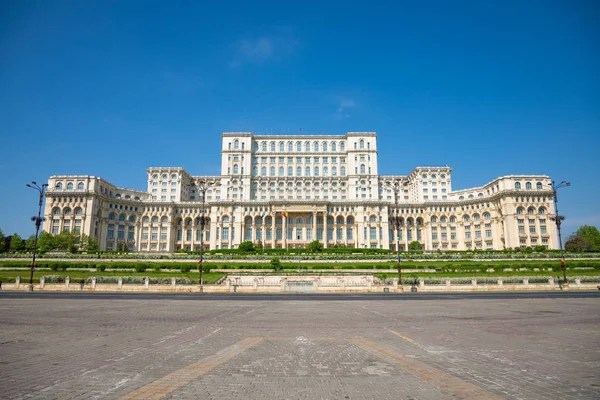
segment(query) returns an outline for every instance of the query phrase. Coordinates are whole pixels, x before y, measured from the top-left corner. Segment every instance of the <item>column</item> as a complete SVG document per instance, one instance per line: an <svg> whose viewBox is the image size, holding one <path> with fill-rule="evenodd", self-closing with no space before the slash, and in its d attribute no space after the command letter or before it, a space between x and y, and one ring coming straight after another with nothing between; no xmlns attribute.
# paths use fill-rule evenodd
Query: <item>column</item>
<svg viewBox="0 0 600 400"><path fill-rule="evenodd" d="M325 212L323 214L323 237L324 243L323 248L328 248L328 233L327 214L329 213Z"/></svg>
<svg viewBox="0 0 600 400"><path fill-rule="evenodd" d="M313 239L311 240L316 240L317 238L317 213L316 211L312 213L312 223Z"/></svg>
<svg viewBox="0 0 600 400"><path fill-rule="evenodd" d="M271 226L271 233L272 231L271 238L271 248L275 248L276 246L276 213L272 213L271 215L272 219Z"/></svg>
<svg viewBox="0 0 600 400"><path fill-rule="evenodd" d="M287 248L287 219L289 218L289 214L288 213L288 218L284 217L282 212L282 246L284 249Z"/></svg>

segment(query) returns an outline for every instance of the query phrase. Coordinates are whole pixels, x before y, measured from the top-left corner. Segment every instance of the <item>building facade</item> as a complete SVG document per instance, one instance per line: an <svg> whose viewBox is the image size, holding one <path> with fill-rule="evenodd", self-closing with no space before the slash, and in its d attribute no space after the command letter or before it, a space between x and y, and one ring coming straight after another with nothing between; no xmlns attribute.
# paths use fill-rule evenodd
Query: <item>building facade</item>
<svg viewBox="0 0 600 400"><path fill-rule="evenodd" d="M380 175L378 169L377 135L371 132L350 132L344 135L255 135L251 133L222 133L221 176L192 176L182 167L152 167L147 170L147 192L120 188L99 177L89 176L51 176L46 197L44 230L53 234L66 230L82 233L98 239L101 250L116 250L119 245L126 245L133 252L172 252L181 249L198 250L202 243L205 249L235 248L243 241L260 242L266 248L303 247L318 239L324 247L341 246L363 248L407 249L411 242L418 241L424 250L495 250L542 245L552 249L558 248L556 229L550 218L553 207L550 177L543 175L515 175L500 177L480 187L452 191L451 167L416 167L407 175ZM201 217L207 217L202 230Z"/></svg>

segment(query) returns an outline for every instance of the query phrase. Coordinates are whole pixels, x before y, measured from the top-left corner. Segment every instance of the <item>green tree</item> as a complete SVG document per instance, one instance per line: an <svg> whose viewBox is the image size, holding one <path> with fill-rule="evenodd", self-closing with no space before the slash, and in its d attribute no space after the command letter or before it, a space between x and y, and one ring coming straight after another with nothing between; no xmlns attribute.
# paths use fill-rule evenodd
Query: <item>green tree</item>
<svg viewBox="0 0 600 400"><path fill-rule="evenodd" d="M28 239L26 239L24 244L25 248L26 251L31 252L34 250L35 242L35 235L32 234Z"/></svg>
<svg viewBox="0 0 600 400"><path fill-rule="evenodd" d="M46 252L55 249L56 245L55 244L54 236L46 231L42 231L38 239L38 247L41 253Z"/></svg>
<svg viewBox="0 0 600 400"><path fill-rule="evenodd" d="M16 233L14 233L11 238L10 245L10 251L13 252L18 252L24 250L25 248L24 242L22 238Z"/></svg>
<svg viewBox="0 0 600 400"><path fill-rule="evenodd" d="M315 252L321 252L323 248L322 244L317 240L313 240L308 246L309 251L314 253Z"/></svg>
<svg viewBox="0 0 600 400"><path fill-rule="evenodd" d="M246 241L239 244L238 249L241 252L251 252L255 251L255 248L252 242L250 241Z"/></svg>
<svg viewBox="0 0 600 400"><path fill-rule="evenodd" d="M565 244L566 250L571 251L596 252L600 251L600 231L594 226L583 225L572 235L567 240Z"/></svg>
<svg viewBox="0 0 600 400"><path fill-rule="evenodd" d="M421 250L421 245L419 241L412 241L409 245L409 249L412 251L416 251Z"/></svg>
<svg viewBox="0 0 600 400"><path fill-rule="evenodd" d="M5 250L5 238L3 233L1 229L0 230L0 253L4 252Z"/></svg>
<svg viewBox="0 0 600 400"><path fill-rule="evenodd" d="M93 253L98 251L98 241L95 239L85 234L82 234L79 243L79 250L83 252Z"/></svg>
<svg viewBox="0 0 600 400"><path fill-rule="evenodd" d="M64 231L54 237L55 248L59 250L68 251L72 251L75 247L75 245L79 243L79 236L69 231L64 230Z"/></svg>

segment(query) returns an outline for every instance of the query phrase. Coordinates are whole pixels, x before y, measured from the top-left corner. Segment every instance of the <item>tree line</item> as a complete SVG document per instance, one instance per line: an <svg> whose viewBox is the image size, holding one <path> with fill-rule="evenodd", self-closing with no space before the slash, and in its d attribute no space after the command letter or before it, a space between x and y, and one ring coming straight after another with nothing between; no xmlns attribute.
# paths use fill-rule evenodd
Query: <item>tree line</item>
<svg viewBox="0 0 600 400"><path fill-rule="evenodd" d="M63 251L72 253L81 252L95 252L99 250L98 241L84 234L79 234L67 231L64 231L56 236L42 230L38 238L37 247L38 251L42 253L50 251ZM31 235L28 239L24 239L16 233L6 237L0 228L0 252L32 252L35 246L35 235Z"/></svg>

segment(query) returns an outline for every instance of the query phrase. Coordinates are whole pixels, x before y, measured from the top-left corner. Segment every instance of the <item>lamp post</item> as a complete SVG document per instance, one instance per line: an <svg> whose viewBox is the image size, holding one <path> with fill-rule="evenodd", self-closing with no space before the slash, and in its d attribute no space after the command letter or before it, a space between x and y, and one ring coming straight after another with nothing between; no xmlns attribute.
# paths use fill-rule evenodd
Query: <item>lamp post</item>
<svg viewBox="0 0 600 400"><path fill-rule="evenodd" d="M566 266L563 249L561 233L561 223L565 220L565 216L559 215L558 207L558 203L557 190L563 187L567 187L571 185L570 182L564 181L557 184L554 180L550 185L553 192L553 198L555 211L555 215L549 218L555 221L557 227L559 243L559 247L561 256L561 265L563 273L563 284L567 284L566 270Z"/></svg>
<svg viewBox="0 0 600 400"><path fill-rule="evenodd" d="M202 180L198 182L198 191L201 195L202 201L201 211L201 215L199 219L200 225L200 257L198 262L199 266L199 281L200 291L202 294L203 288L203 262L204 240L204 228L210 221L210 217L205 216L205 205L206 193L209 188L216 186L220 186L220 182L213 182Z"/></svg>
<svg viewBox="0 0 600 400"><path fill-rule="evenodd" d="M396 240L397 260L398 282L400 286L402 285L401 260L399 245L400 228L401 224L401 219L398 212L398 198L401 188L401 183L398 179L393 182L388 182L387 186L391 188L394 192L394 202L395 206L394 215L390 219L395 227L396 233Z"/></svg>
<svg viewBox="0 0 600 400"><path fill-rule="evenodd" d="M33 292L33 277L35 268L35 264L37 251L37 244L39 232L40 227L44 219L41 215L41 210L43 202L44 194L49 184L43 184L40 186L34 181L30 184L26 184L26 186L35 190L39 191L39 205L37 218L36 216L32 216L31 219L34 223L36 227L35 239L34 241L33 256L30 271L30 282L28 290Z"/></svg>

